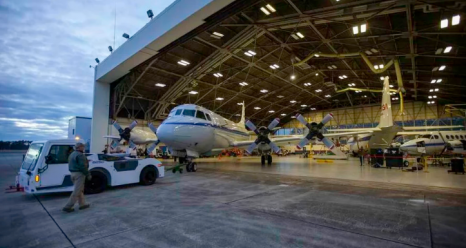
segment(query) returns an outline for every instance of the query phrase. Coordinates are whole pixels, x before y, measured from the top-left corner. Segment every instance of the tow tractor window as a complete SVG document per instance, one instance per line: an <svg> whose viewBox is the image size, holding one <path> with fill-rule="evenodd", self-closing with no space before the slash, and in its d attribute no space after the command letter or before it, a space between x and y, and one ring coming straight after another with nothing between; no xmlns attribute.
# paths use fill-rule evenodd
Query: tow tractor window
<svg viewBox="0 0 466 248"><path fill-rule="evenodd" d="M182 111L182 109L179 109L177 110L175 115L180 115Z"/></svg>
<svg viewBox="0 0 466 248"><path fill-rule="evenodd" d="M203 112L198 110L196 113L196 118L198 118L206 120L205 116Z"/></svg>
<svg viewBox="0 0 466 248"><path fill-rule="evenodd" d="M206 113L205 115L206 115L207 120L212 121L210 115Z"/></svg>
<svg viewBox="0 0 466 248"><path fill-rule="evenodd" d="M61 164L68 163L68 158L70 154L74 151L73 146L69 145L53 145L50 150L48 156L51 157L49 161L50 161L49 164Z"/></svg>
<svg viewBox="0 0 466 248"><path fill-rule="evenodd" d="M183 115L186 116L190 116L194 117L195 115L196 110L192 110L186 109L183 111Z"/></svg>
<svg viewBox="0 0 466 248"><path fill-rule="evenodd" d="M36 163L42 150L43 146L43 144L41 143L37 143L30 145L30 146L24 158L24 160L21 167L26 170L30 170L34 169Z"/></svg>

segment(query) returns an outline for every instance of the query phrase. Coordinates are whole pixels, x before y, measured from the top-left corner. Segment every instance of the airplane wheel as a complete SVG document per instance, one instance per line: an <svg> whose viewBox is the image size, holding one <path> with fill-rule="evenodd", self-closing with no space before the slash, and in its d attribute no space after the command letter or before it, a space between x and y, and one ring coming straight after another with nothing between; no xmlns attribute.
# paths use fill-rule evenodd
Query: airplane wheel
<svg viewBox="0 0 466 248"><path fill-rule="evenodd" d="M261 164L264 165L265 163L265 155L261 155Z"/></svg>
<svg viewBox="0 0 466 248"><path fill-rule="evenodd" d="M186 170L187 172L191 172L192 170L192 163L190 162L188 162L186 166Z"/></svg>
<svg viewBox="0 0 466 248"><path fill-rule="evenodd" d="M191 171L194 172L198 171L197 170L197 164L196 163L192 163Z"/></svg>
<svg viewBox="0 0 466 248"><path fill-rule="evenodd" d="M403 163L404 167L408 167L409 165L409 161L404 161Z"/></svg>
<svg viewBox="0 0 466 248"><path fill-rule="evenodd" d="M270 155L268 155L268 162L267 160L269 166L270 164L271 166L272 160L272 156Z"/></svg>

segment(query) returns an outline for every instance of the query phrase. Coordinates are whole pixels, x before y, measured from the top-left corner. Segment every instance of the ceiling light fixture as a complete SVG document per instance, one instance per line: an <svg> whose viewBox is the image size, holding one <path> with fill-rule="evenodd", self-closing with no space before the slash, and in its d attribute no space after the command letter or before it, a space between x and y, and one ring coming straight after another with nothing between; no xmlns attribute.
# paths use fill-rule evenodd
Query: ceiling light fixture
<svg viewBox="0 0 466 248"><path fill-rule="evenodd" d="M318 92L322 92L322 90L320 89L318 89L314 91Z"/></svg>
<svg viewBox="0 0 466 248"><path fill-rule="evenodd" d="M304 35L299 32L297 32L296 35L300 38L304 38Z"/></svg>
<svg viewBox="0 0 466 248"><path fill-rule="evenodd" d="M262 109L259 107L254 107L255 111L256 110Z"/></svg>
<svg viewBox="0 0 466 248"><path fill-rule="evenodd" d="M439 67L439 71L443 71L446 67L447 66L443 65Z"/></svg>
<svg viewBox="0 0 466 248"><path fill-rule="evenodd" d="M303 104L302 103L301 107L307 107L307 105Z"/></svg>
<svg viewBox="0 0 466 248"><path fill-rule="evenodd" d="M449 46L445 48L444 53L448 53L452 50L452 46Z"/></svg>
<svg viewBox="0 0 466 248"><path fill-rule="evenodd" d="M219 73L214 73L213 75L218 78L219 77L223 77L223 74Z"/></svg>
<svg viewBox="0 0 466 248"><path fill-rule="evenodd" d="M449 21L448 19L444 19L442 20L441 21L441 27L442 29L448 27Z"/></svg>
<svg viewBox="0 0 466 248"><path fill-rule="evenodd" d="M391 88L395 87L393 85L389 85L390 89Z"/></svg>
<svg viewBox="0 0 466 248"><path fill-rule="evenodd" d="M290 103L296 103L296 101L295 100L291 100Z"/></svg>
<svg viewBox="0 0 466 248"><path fill-rule="evenodd" d="M386 79L382 76L382 77L379 78L382 80Z"/></svg>
<svg viewBox="0 0 466 248"><path fill-rule="evenodd" d="M270 69L271 68L274 70L279 68L280 67L276 64L272 64L274 65L270 65Z"/></svg>
<svg viewBox="0 0 466 248"><path fill-rule="evenodd" d="M268 91L269 90L263 89L259 91L262 93L267 93Z"/></svg>
<svg viewBox="0 0 466 248"><path fill-rule="evenodd" d="M244 103L241 102L237 103L237 105L244 105L242 104Z"/></svg>
<svg viewBox="0 0 466 248"><path fill-rule="evenodd" d="M216 100L217 100L221 101L225 99L221 97L217 97Z"/></svg>
<svg viewBox="0 0 466 248"><path fill-rule="evenodd" d="M316 73L315 76L318 76L320 74Z"/></svg>
<svg viewBox="0 0 466 248"><path fill-rule="evenodd" d="M267 111L270 113L274 113L276 111L272 110Z"/></svg>
<svg viewBox="0 0 466 248"><path fill-rule="evenodd" d="M460 22L460 15L455 15L457 16L453 16L452 19L452 25L454 26L459 24Z"/></svg>
<svg viewBox="0 0 466 248"><path fill-rule="evenodd" d="M304 83L304 87L305 86L308 87L306 86L311 86L312 84L308 82L309 83Z"/></svg>
<svg viewBox="0 0 466 248"><path fill-rule="evenodd" d="M269 4L267 4L266 7L268 10L271 10L269 11L273 13L276 12L276 9Z"/></svg>
<svg viewBox="0 0 466 248"><path fill-rule="evenodd" d="M316 110L316 108L311 108L311 110Z"/></svg>
<svg viewBox="0 0 466 248"><path fill-rule="evenodd" d="M331 97L331 95L325 95L326 99L327 98Z"/></svg>
<svg viewBox="0 0 466 248"><path fill-rule="evenodd" d="M376 69L379 69L379 66L378 65L374 65L375 70Z"/></svg>
<svg viewBox="0 0 466 248"><path fill-rule="evenodd" d="M337 69L337 66L335 65L330 66L334 69Z"/></svg>
<svg viewBox="0 0 466 248"><path fill-rule="evenodd" d="M160 83L156 83L155 86L160 87L164 87L167 85Z"/></svg>
<svg viewBox="0 0 466 248"><path fill-rule="evenodd" d="M256 54L254 51L250 50L244 53L244 54L250 57L257 55Z"/></svg>
<svg viewBox="0 0 466 248"><path fill-rule="evenodd" d="M190 91L189 94L193 94L194 95L199 93L196 91Z"/></svg>
<svg viewBox="0 0 466 248"><path fill-rule="evenodd" d="M285 96L281 95L278 95L277 98L283 98Z"/></svg>
<svg viewBox="0 0 466 248"><path fill-rule="evenodd" d="M269 15L270 15L270 13L266 8L262 7L260 9L264 14Z"/></svg>
<svg viewBox="0 0 466 248"><path fill-rule="evenodd" d="M296 76L294 74L290 76L291 81L292 80L295 80Z"/></svg>
<svg viewBox="0 0 466 248"><path fill-rule="evenodd" d="M190 63L184 60L181 60L177 62L179 64L183 66L186 66L190 64Z"/></svg>
<svg viewBox="0 0 466 248"><path fill-rule="evenodd" d="M286 114L284 113L282 113L281 116L286 116Z"/></svg>
<svg viewBox="0 0 466 248"><path fill-rule="evenodd" d="M242 86L247 86L249 84L245 82L241 82L241 83L238 84Z"/></svg>

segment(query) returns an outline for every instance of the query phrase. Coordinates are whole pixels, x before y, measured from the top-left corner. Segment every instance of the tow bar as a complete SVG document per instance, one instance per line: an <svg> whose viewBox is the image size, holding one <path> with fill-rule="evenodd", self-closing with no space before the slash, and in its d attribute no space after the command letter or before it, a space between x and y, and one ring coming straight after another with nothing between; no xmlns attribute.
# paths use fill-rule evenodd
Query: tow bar
<svg viewBox="0 0 466 248"><path fill-rule="evenodd" d="M7 191L4 193L11 193L20 192L24 192L24 187L21 187L19 183L19 178L17 174L16 178L15 185L10 186L4 190Z"/></svg>

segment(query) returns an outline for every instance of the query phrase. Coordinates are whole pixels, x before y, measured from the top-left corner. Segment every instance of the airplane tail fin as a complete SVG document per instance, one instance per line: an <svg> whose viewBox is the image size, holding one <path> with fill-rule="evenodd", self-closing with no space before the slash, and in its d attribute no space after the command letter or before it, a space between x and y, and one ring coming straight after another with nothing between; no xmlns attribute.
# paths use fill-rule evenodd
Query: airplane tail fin
<svg viewBox="0 0 466 248"><path fill-rule="evenodd" d="M378 126L379 128L384 127L388 127L393 126L393 121L391 103L390 94L389 77L385 77L383 87L383 92L381 110L381 114L380 121Z"/></svg>
<svg viewBox="0 0 466 248"><path fill-rule="evenodd" d="M242 106L242 111L241 118L239 123L240 123L244 124L245 122L245 105L244 100L241 106Z"/></svg>

